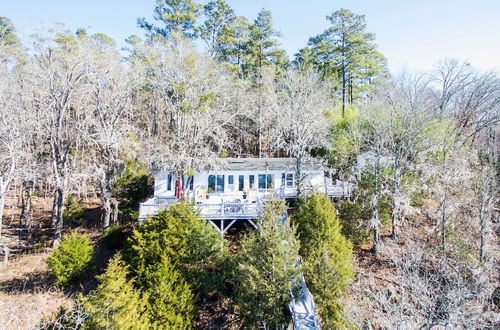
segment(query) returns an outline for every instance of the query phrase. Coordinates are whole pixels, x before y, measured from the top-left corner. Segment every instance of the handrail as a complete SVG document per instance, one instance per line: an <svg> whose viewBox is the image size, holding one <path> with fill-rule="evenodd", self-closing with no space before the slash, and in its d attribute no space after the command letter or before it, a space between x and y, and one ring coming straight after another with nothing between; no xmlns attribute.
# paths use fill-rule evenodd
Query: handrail
<svg viewBox="0 0 500 330"><path fill-rule="evenodd" d="M195 206L200 212L202 216L253 216L257 217L261 206L259 203L253 203L243 202L239 203L235 202L228 203L224 202L225 203L211 203L195 204ZM150 216L155 216L161 209L169 206L169 204L141 203L139 212L141 220Z"/></svg>

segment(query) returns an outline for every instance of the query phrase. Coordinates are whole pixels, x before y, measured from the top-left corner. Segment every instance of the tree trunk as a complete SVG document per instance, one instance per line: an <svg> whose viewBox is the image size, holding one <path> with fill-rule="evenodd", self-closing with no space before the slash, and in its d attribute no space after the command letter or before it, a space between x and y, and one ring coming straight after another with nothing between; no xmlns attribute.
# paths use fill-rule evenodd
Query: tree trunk
<svg viewBox="0 0 500 330"><path fill-rule="evenodd" d="M27 196L26 215L26 224L28 228L31 228L32 218L32 198L34 189L34 185L30 185L28 188Z"/></svg>
<svg viewBox="0 0 500 330"><path fill-rule="evenodd" d="M103 196L101 197L102 201L102 205L101 207L103 212L102 217L102 222L103 230L107 229L110 225L111 219L111 200L109 196Z"/></svg>
<svg viewBox="0 0 500 330"><path fill-rule="evenodd" d="M118 222L119 210L119 201L113 198L111 200L113 212L111 221L114 223Z"/></svg>
<svg viewBox="0 0 500 330"><path fill-rule="evenodd" d="M484 204L483 202L481 203L479 219L480 221L480 235L479 254L479 263L482 264L483 260L484 247L485 243L484 237L485 233L485 219Z"/></svg>
<svg viewBox="0 0 500 330"><path fill-rule="evenodd" d="M373 229L373 244L372 251L375 256L378 252L379 238L380 222L378 213L379 189L380 189L379 184L380 160L380 153L377 149L377 157L375 165L373 198L372 199L371 205L373 212L372 214L371 225Z"/></svg>
<svg viewBox="0 0 500 330"><path fill-rule="evenodd" d="M56 247L62 237L63 223L63 219L64 203L65 193L63 188L61 187L57 187L56 190L56 196L57 202L56 201L55 221L56 219L55 225L54 240L54 244Z"/></svg>
<svg viewBox="0 0 500 330"><path fill-rule="evenodd" d="M391 218L391 238L396 240L397 236L397 224L399 221L399 214L400 216L397 195L395 195L399 193L399 191L397 188L395 192L393 192L392 203L393 208Z"/></svg>
<svg viewBox="0 0 500 330"><path fill-rule="evenodd" d="M379 231L378 227L376 227L373 232L373 241L372 252L375 256L376 255L378 254L379 238Z"/></svg>
<svg viewBox="0 0 500 330"><path fill-rule="evenodd" d="M5 198L6 194L3 188L1 186L0 189L0 238L2 234L3 220L3 214L5 202Z"/></svg>
<svg viewBox="0 0 500 330"><path fill-rule="evenodd" d="M25 190L24 181L23 184L21 186L21 209L19 221L19 225L22 226L23 224L23 219L25 222L25 224L27 224L26 217L26 209Z"/></svg>
<svg viewBox="0 0 500 330"><path fill-rule="evenodd" d="M297 197L301 197L300 196L302 193L302 172L301 170L302 156L300 156L296 158L296 177L297 193Z"/></svg>
<svg viewBox="0 0 500 330"><path fill-rule="evenodd" d="M346 116L345 115L346 94L346 69L344 64L342 67L342 117Z"/></svg>
<svg viewBox="0 0 500 330"><path fill-rule="evenodd" d="M51 227L54 228L55 228L57 221L57 193L54 189L53 194L53 201L52 210L51 223Z"/></svg>

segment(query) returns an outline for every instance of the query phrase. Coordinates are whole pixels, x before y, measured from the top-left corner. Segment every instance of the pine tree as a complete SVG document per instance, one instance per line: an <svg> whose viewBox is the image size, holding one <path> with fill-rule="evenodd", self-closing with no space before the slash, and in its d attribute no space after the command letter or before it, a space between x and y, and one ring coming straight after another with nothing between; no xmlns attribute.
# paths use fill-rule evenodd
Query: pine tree
<svg viewBox="0 0 500 330"><path fill-rule="evenodd" d="M298 253L299 245L294 232L287 222L281 223L285 209L283 202L268 202L261 217L258 222L258 233L253 232L245 236L241 241L242 255L238 265L238 271L239 287L238 300L241 312L245 318L247 324L255 326L261 323L270 328L282 326L287 323L287 308L292 298L291 294L294 289L295 283L299 278L301 268L298 262Z"/></svg>
<svg viewBox="0 0 500 330"><path fill-rule="evenodd" d="M144 288L148 294L148 300L147 311L154 327L158 329L191 329L194 317L195 305L194 296L185 280L181 275L174 267L166 256L163 256L160 263L149 266L142 274Z"/></svg>
<svg viewBox="0 0 500 330"><path fill-rule="evenodd" d="M342 307L338 301L346 292L352 280L353 274L350 262L352 255L352 243L342 235L340 222L336 215L334 207L329 198L319 193L314 193L301 201L294 215L294 219L301 247L300 252L304 262L306 280L309 288L313 294L320 315L326 328L339 328L343 321L341 313Z"/></svg>
<svg viewBox="0 0 500 330"><path fill-rule="evenodd" d="M200 34L200 38L205 41L210 55L215 58L221 61L226 50L235 42L234 38L236 17L233 9L223 0L209 1L203 8L203 11L206 18L205 22L199 27Z"/></svg>
<svg viewBox="0 0 500 330"><path fill-rule="evenodd" d="M164 24L163 28L156 26L152 23L147 22L144 17L138 18L137 22L140 27L148 31L151 37L158 36L163 37L167 37L173 33L181 34L188 38L196 38L197 34L197 29L195 25L199 11L199 4L192 0L156 0L156 6L154 10L154 19Z"/></svg>
<svg viewBox="0 0 500 330"><path fill-rule="evenodd" d="M220 236L210 224L199 216L199 212L195 210L194 206L186 202L170 206L168 210L163 211L155 217L144 221L139 229L133 232L127 253L127 258L138 275L138 282L142 285L142 274L149 266L161 263L163 255L168 257L170 261L186 280L195 292L208 292L220 284L219 274L216 270L225 259L224 250L220 243Z"/></svg>
<svg viewBox="0 0 500 330"><path fill-rule="evenodd" d="M19 39L16 33L16 30L11 20L6 17L0 16L0 46L3 45L16 45L20 43Z"/></svg>
<svg viewBox="0 0 500 330"><path fill-rule="evenodd" d="M247 63L247 50L249 46L250 30L251 23L246 18L241 16L236 16L231 30L232 34L226 48L223 49L220 61L229 63L233 65L239 74L240 78L243 77L244 72L248 66Z"/></svg>
<svg viewBox="0 0 500 330"><path fill-rule="evenodd" d="M374 81L378 78L384 77L386 73L385 60L384 56L376 50L375 38L374 34L366 32L366 24L364 15L358 15L346 9L340 9L326 17L332 25L321 34L310 39L307 47L298 52L295 63L304 66L314 66L327 79L340 83L340 87L342 98L342 114L344 115L347 104L353 104L355 99L369 92Z"/></svg>
<svg viewBox="0 0 500 330"><path fill-rule="evenodd" d="M127 280L128 270L122 259L120 254L116 254L109 262L106 272L98 277L100 283L97 288L87 298L82 298L84 308L90 316L88 323L88 328L115 329L149 329L150 325L149 320L146 314L146 303L147 297L141 295L139 291L135 289L133 281Z"/></svg>
<svg viewBox="0 0 500 330"><path fill-rule="evenodd" d="M272 64L282 68L288 66L288 59L285 52L281 49L277 48L279 44L276 38L281 36L280 32L274 29L271 10L262 9L259 13L253 24L250 27L250 34L248 44L246 51L248 64L247 73L255 75L265 66Z"/></svg>

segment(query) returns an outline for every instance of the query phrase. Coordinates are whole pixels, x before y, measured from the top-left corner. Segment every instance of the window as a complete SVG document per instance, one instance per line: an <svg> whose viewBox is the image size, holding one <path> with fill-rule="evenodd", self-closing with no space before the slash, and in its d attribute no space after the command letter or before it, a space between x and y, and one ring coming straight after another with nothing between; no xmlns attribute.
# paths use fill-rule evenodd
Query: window
<svg viewBox="0 0 500 330"><path fill-rule="evenodd" d="M216 188L216 192L224 192L224 175L217 175L217 181Z"/></svg>
<svg viewBox="0 0 500 330"><path fill-rule="evenodd" d="M209 175L208 180L208 191L211 192L224 192L224 175Z"/></svg>
<svg viewBox="0 0 500 330"><path fill-rule="evenodd" d="M259 174L258 177L258 188L261 189L265 189L266 187L266 175L264 174Z"/></svg>
<svg viewBox="0 0 500 330"><path fill-rule="evenodd" d="M171 191L172 189L172 174L168 174L167 181L167 191Z"/></svg>
<svg viewBox="0 0 500 330"><path fill-rule="evenodd" d="M258 185L259 189L268 189L273 187L273 175L269 174L259 174L258 177Z"/></svg>
<svg viewBox="0 0 500 330"><path fill-rule="evenodd" d="M269 188L273 188L273 181L274 177L273 179L274 176L270 174L268 174L267 177L267 186L265 187Z"/></svg>
<svg viewBox="0 0 500 330"><path fill-rule="evenodd" d="M233 175L229 175L228 178L228 184L232 185L233 183L234 185L234 177Z"/></svg>
<svg viewBox="0 0 500 330"><path fill-rule="evenodd" d="M244 177L243 175L239 175L238 180L238 189L239 191L243 191L244 189Z"/></svg>
<svg viewBox="0 0 500 330"><path fill-rule="evenodd" d="M255 177L254 175L250 175L249 178L249 184L251 189L255 188Z"/></svg>
<svg viewBox="0 0 500 330"><path fill-rule="evenodd" d="M286 175L286 186L289 187L293 187L294 185L294 174L292 173L290 173Z"/></svg>

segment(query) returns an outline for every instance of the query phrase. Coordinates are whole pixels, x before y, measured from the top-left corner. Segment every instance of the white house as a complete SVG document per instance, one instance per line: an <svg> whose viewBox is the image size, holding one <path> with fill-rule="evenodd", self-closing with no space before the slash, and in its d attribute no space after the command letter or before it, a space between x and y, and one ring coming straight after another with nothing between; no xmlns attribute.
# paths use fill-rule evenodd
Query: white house
<svg viewBox="0 0 500 330"><path fill-rule="evenodd" d="M242 219L251 220L257 217L263 202L267 199L295 199L297 191L296 158L225 158L219 166L207 167L190 177L177 178L174 173L167 172L157 174L155 181L154 197L140 205L139 221L154 215L162 208L177 202L179 198L186 197L195 203L200 210L202 215L209 220L233 220ZM351 196L352 184L338 181L334 184L325 174L325 168L321 162L313 159L302 161L301 168L302 187L306 190L316 190L334 198L344 198Z"/></svg>
<svg viewBox="0 0 500 330"><path fill-rule="evenodd" d="M367 151L357 156L357 162L354 168L354 172L359 174L364 172L370 167L375 167L377 160L377 155L372 151ZM383 155L378 156L379 165L383 167L391 167L394 163L394 157Z"/></svg>

